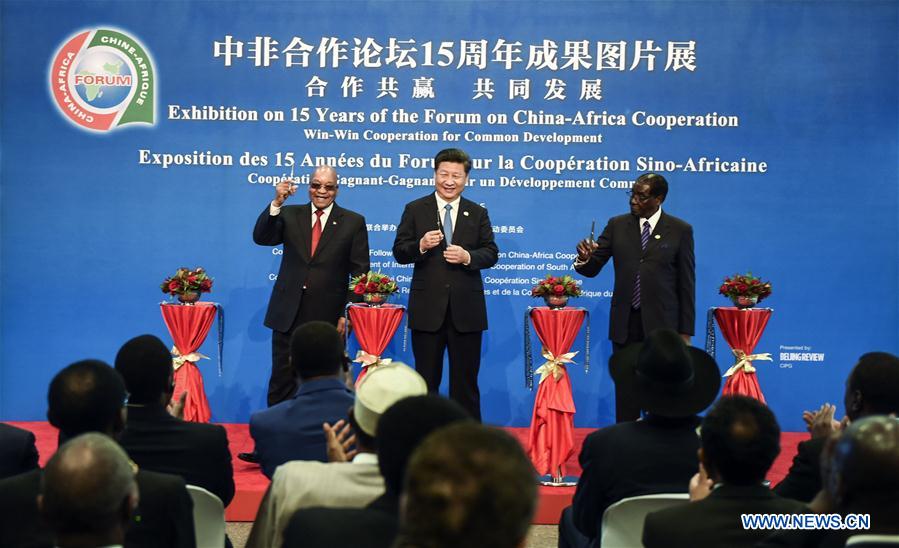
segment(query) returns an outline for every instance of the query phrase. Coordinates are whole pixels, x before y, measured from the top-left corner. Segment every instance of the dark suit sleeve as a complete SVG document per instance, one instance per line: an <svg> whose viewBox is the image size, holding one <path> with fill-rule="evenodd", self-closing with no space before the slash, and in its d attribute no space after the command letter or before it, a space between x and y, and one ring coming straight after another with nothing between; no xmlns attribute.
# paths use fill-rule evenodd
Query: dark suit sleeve
<svg viewBox="0 0 899 548"><path fill-rule="evenodd" d="M658 512L650 512L645 518L642 536L642 541L644 548L664 547L666 544L663 538L659 538L659 527Z"/></svg>
<svg viewBox="0 0 899 548"><path fill-rule="evenodd" d="M404 209L399 226L398 226L393 247L393 255L397 262L401 264L409 264L423 259L435 250L439 250L440 246L433 248L425 253L421 253L419 245L421 238L425 231L423 231L419 235L415 220L415 211L410 202Z"/></svg>
<svg viewBox="0 0 899 548"><path fill-rule="evenodd" d="M579 462L582 468L582 474L578 482L572 505L572 515L575 526L582 533L591 539L598 536L602 515L608 505L606 496L607 488L602 455L598 454L603 452L603 445L599 432L589 435L583 445L579 458Z"/></svg>
<svg viewBox="0 0 899 548"><path fill-rule="evenodd" d="M613 232L612 221L610 220L596 241L597 247L583 265L575 266L575 270L582 275L589 277L595 277L602 269L612 256L612 236Z"/></svg>
<svg viewBox="0 0 899 548"><path fill-rule="evenodd" d="M808 440L799 444L788 474L773 490L778 496L805 502L810 502L821 488L820 471L820 451L816 449L819 443L812 443L817 440Z"/></svg>
<svg viewBox="0 0 899 548"><path fill-rule="evenodd" d="M232 464L232 456L229 447L228 439L224 427L216 424L217 451L216 460L218 472L219 484L214 492L222 499L223 504L227 507L233 498L235 490L234 478Z"/></svg>
<svg viewBox="0 0 899 548"><path fill-rule="evenodd" d="M489 268L496 264L498 257L498 248L495 243L493 231L487 210L485 208L481 217L479 228L478 247L473 249L467 249L471 258L470 262L466 267L472 270L477 270Z"/></svg>
<svg viewBox="0 0 899 548"><path fill-rule="evenodd" d="M258 218L253 233L253 239L256 244L273 246L278 245L283 243L283 220L281 216L283 211L279 215L275 216L270 215L270 205L266 207Z"/></svg>
<svg viewBox="0 0 899 548"><path fill-rule="evenodd" d="M695 331L695 266L694 243L692 227L687 226L679 246L677 262L678 274L678 301L679 319L678 332L682 334L693 335Z"/></svg>

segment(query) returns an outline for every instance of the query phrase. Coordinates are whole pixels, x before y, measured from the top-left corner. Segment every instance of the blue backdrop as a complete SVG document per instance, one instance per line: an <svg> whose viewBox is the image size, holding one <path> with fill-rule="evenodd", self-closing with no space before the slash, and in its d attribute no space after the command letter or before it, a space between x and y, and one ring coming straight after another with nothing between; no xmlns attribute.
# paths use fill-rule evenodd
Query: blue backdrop
<svg viewBox="0 0 899 548"><path fill-rule="evenodd" d="M203 266L216 278L212 298L226 309L224 374L219 378L213 361L201 363L214 420L240 423L263 404L270 363L269 332L261 323L280 256L250 240L254 220L274 194L270 183L291 171L304 176L317 156L331 158L342 178L338 203L366 215L374 265L401 278L412 271L392 264L390 249L403 204L431 190L418 184L432 175L428 161L440 147L460 146L477 159L467 197L488 206L502 254L496 267L485 272L489 316L480 380L486 422L520 427L528 423L535 395L523 386L523 316L534 277L567 273L576 242L627 208L625 188L641 171L656 170L668 177L672 189L663 209L692 223L696 235L697 345L703 345L706 309L729 304L716 291L724 276L748 269L772 281L774 315L756 351L773 353L774 362L757 362L762 387L785 430L802 430L801 410L841 400L844 376L861 352L899 349L899 198L897 194L897 4L891 1L811 2L52 2L7 0L1 3L0 250L0 420L42 420L47 382L65 364L86 357L111 360L124 340L147 331L170 341L158 310L160 281L179 266ZM612 386L604 366L612 348L606 339L612 268L583 283L589 296L574 302L592 312L591 371L571 368L578 427L612 422ZM108 131L88 130L72 120L80 112L113 119ZM411 362L399 336L386 353ZM722 340L718 350L722 370L732 363ZM200 351L217 357L214 333ZM201 119L211 111L248 120ZM583 363L584 336L573 345ZM230 165L196 165L209 157Z"/></svg>

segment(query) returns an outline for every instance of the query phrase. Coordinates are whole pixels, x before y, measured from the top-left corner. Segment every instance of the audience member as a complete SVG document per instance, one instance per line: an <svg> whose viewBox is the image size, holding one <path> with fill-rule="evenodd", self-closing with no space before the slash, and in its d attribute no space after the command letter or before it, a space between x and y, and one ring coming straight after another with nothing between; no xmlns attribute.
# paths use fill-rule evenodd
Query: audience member
<svg viewBox="0 0 899 548"><path fill-rule="evenodd" d="M696 414L705 409L716 397L720 384L720 372L713 358L699 349L687 346L676 330L659 329L650 333L646 340L615 353L610 360L610 371L617 384L624 384L647 414L642 421L619 423L593 432L585 439L579 458L582 471L571 506L563 511L559 526L559 546L586 546L599 537L601 520L606 508L624 498L655 493L687 492L691 477L696 473L699 438L696 432L699 420Z"/></svg>
<svg viewBox="0 0 899 548"><path fill-rule="evenodd" d="M86 433L72 439L64 444L49 460L42 476L40 493L37 503L41 513L53 532L56 546L61 548L82 547L120 546L125 543L125 533L137 508L139 495L133 467L125 451L109 437L98 433Z"/></svg>
<svg viewBox="0 0 899 548"><path fill-rule="evenodd" d="M772 412L762 403L754 399L741 396L721 398L703 419L701 428L700 469L690 484L690 502L648 514L643 531L643 544L646 548L711 546L750 547L768 535L769 531L744 528L740 514L758 513L783 514L804 512L807 508L800 502L776 496L764 483L765 476L780 451L780 429Z"/></svg>
<svg viewBox="0 0 899 548"><path fill-rule="evenodd" d="M314 321L302 325L295 330L290 341L291 363L298 377L300 385L294 397L266 409L253 413L250 419L250 433L255 441L256 455L265 475L270 479L279 465L295 460L315 460L323 462L327 460L326 444L322 432L322 423L334 423L346 415L346 409L353 405L353 394L344 384L340 377L344 354L344 344L334 325L326 322Z"/></svg>
<svg viewBox="0 0 899 548"><path fill-rule="evenodd" d="M899 413L899 357L885 352L873 352L862 355L847 378L844 401L846 412L846 422L850 422L869 415ZM821 456L823 448L831 432L840 428L839 423L833 423L834 406L826 405L817 413L808 413L813 438L800 443L788 474L773 490L780 496L809 503L821 489Z"/></svg>
<svg viewBox="0 0 899 548"><path fill-rule="evenodd" d="M458 403L436 395L426 395L406 398L391 406L383 415L378 423L378 465L385 484L385 493L363 508L333 508L317 507L298 510L290 520L284 534L284 548L331 548L337 546L352 546L356 548L389 548L394 542L398 529L400 497L407 464L413 452L428 434L448 424L472 419Z"/></svg>
<svg viewBox="0 0 899 548"><path fill-rule="evenodd" d="M329 440L329 462L303 461L292 461L278 467L260 506L247 547L281 546L284 530L290 518L297 509L316 506L335 507L363 507L382 495L385 489L384 480L380 472L375 448L379 443L378 420L385 411L396 402L407 397L426 394L427 388L424 379L410 367L397 362L368 371L359 385L353 406L348 413L349 424L354 432L356 450L347 454L343 449L353 441L344 435L349 429L339 429L340 436L327 424L324 429Z"/></svg>
<svg viewBox="0 0 899 548"><path fill-rule="evenodd" d="M167 411L174 389L174 374L171 355L161 340L152 335L142 335L127 341L119 351L115 360L115 368L121 375L130 394L126 426L119 441L128 454L142 469L178 475L188 484L202 487L218 496L226 507L234 496L234 482L227 436L223 426L187 422L173 416Z"/></svg>
<svg viewBox="0 0 899 548"><path fill-rule="evenodd" d="M870 529L860 530L848 538L846 546L858 547L899 546L899 421L895 417L871 416L852 423L840 437L831 440L827 453L829 458L824 477L824 489L831 504L831 510L845 517L851 514L870 516Z"/></svg>
<svg viewBox="0 0 899 548"><path fill-rule="evenodd" d="M60 430L60 439L70 439L86 432L99 432L114 438L123 430L126 418L127 393L123 381L113 368L103 362L95 360L83 360L70 365L58 373L51 381L48 392L48 421ZM141 498L125 537L125 547L168 548L193 547L195 542L191 500L182 478L173 475L141 470L135 475ZM42 473L39 469L0 481L0 546L53 546L53 541L47 526L39 516L36 500L39 493Z"/></svg>
<svg viewBox="0 0 899 548"><path fill-rule="evenodd" d="M32 432L9 425L0 422L0 479L16 475L37 468L39 457L35 442L35 437Z"/></svg>
<svg viewBox="0 0 899 548"><path fill-rule="evenodd" d="M523 547L536 505L537 487L536 473L518 441L504 431L466 421L444 427L430 435L415 451L408 466L403 493L400 530L395 547L409 547L450 548L476 546L483 548L506 548Z"/></svg>

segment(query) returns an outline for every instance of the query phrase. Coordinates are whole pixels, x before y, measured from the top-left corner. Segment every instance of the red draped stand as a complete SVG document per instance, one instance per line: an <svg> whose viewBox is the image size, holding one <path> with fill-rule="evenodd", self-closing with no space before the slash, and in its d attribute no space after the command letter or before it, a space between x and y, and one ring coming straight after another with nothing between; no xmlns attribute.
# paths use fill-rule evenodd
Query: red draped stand
<svg viewBox="0 0 899 548"><path fill-rule="evenodd" d="M576 411L573 399L570 379L565 366L573 363L572 358L578 353L569 351L586 317L586 310L581 308L550 309L544 306L530 309L529 315L542 346L541 353L546 361L534 372L540 376L528 438L527 452L539 475L551 474L555 483L560 483L564 474L564 463L575 453L573 417ZM529 358L530 348L525 350Z"/></svg>
<svg viewBox="0 0 899 548"><path fill-rule="evenodd" d="M773 311L767 308L753 309L740 309L732 307L713 308L714 317L724 338L732 350L736 361L725 374L726 379L722 391L722 395L736 394L754 398L764 403L765 399L759 384L752 361L757 360L773 361L769 353L752 354L764 331Z"/></svg>
<svg viewBox="0 0 899 548"><path fill-rule="evenodd" d="M183 419L192 422L209 422L211 414L204 388L202 376L196 364L197 360L208 357L196 352L204 342L216 316L217 306L212 303L199 302L191 305L162 303L160 307L165 323L174 341L172 351L175 370L175 385L173 399L177 400L185 390L188 394L185 401Z"/></svg>
<svg viewBox="0 0 899 548"><path fill-rule="evenodd" d="M401 305L394 305L386 304L376 307L360 303L348 304L347 311L350 324L360 347L354 361L362 364L362 368L356 380L357 387L370 368L388 364L392 360L382 358L382 354L398 328L404 315L405 307Z"/></svg>

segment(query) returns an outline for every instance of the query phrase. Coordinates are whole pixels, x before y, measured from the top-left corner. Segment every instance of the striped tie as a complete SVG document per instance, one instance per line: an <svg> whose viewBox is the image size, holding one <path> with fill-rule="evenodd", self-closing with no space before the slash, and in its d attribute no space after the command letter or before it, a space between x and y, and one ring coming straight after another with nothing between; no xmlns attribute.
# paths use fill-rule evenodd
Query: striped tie
<svg viewBox="0 0 899 548"><path fill-rule="evenodd" d="M636 309L640 308L641 302L641 292L640 275L639 268L636 276L632 302L632 308ZM641 233L641 242L642 250L645 252L649 240L650 232L650 224L648 221L644 221Z"/></svg>

